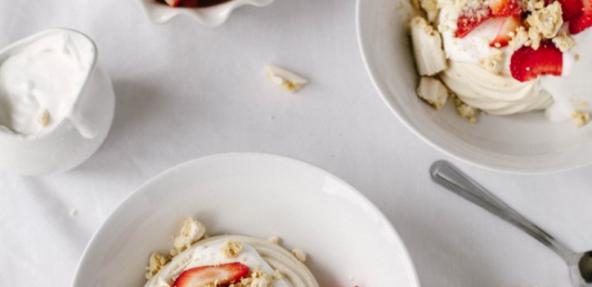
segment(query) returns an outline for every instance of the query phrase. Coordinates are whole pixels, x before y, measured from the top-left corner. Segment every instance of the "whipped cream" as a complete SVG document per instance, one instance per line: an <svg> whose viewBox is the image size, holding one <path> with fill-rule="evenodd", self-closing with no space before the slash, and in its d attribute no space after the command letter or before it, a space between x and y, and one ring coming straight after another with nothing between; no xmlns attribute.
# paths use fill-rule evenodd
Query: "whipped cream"
<svg viewBox="0 0 592 287"><path fill-rule="evenodd" d="M447 57L450 61L449 66L441 75L442 81L468 105L495 115L506 115L548 108L553 101L550 95L546 92L535 82L520 83L510 76L508 66L511 52L507 51L502 53L500 61L500 73L495 73L487 70L479 64L484 59L495 57L499 54L499 50L488 45L495 36L504 19L493 19L485 22L463 38L455 37L456 24L462 5L453 0L440 0L439 4L441 8L438 27L442 35L444 49Z"/></svg>
<svg viewBox="0 0 592 287"><path fill-rule="evenodd" d="M478 108L491 114L498 115L506 115L544 109L550 106L553 102L552 97L545 91L541 89L538 83L534 81L528 82L519 82L508 76L497 75L490 72L475 64L458 62L451 62L449 68L441 74L441 80L467 104L472 107Z"/></svg>
<svg viewBox="0 0 592 287"><path fill-rule="evenodd" d="M545 109L547 117L553 121L561 121L570 119L575 111L590 111L589 104L592 98L589 92L590 83L584 78L591 73L592 61L592 54L589 49L592 45L592 33L587 31L573 36L576 42L576 46L564 55L563 76L541 76L535 80L527 82L519 82L512 78L509 69L510 59L513 51L511 46L500 49L493 48L489 44L495 37L504 19L490 19L482 24L464 38L455 38L456 23L462 7L462 1L450 0L439 0L440 11L438 28L442 35L444 49L447 57L450 61L449 68L441 74L442 81L467 104L491 114L498 115L507 115ZM499 71L489 71L482 66L483 61L494 57L501 51L503 52L498 60L499 64Z"/></svg>
<svg viewBox="0 0 592 287"><path fill-rule="evenodd" d="M145 287L170 287L175 278L184 271L191 268L200 266L213 265L235 262L239 262L246 265L252 270L260 270L265 273L272 275L276 269L283 275L283 279L275 280L270 287L318 287L318 284L308 269L290 253L281 247L267 241L243 236L231 235L222 235L199 241L186 250L176 256L145 284ZM229 241L234 241L242 243L242 249L238 256L230 258L225 256L223 251L225 244Z"/></svg>
<svg viewBox="0 0 592 287"><path fill-rule="evenodd" d="M481 59L492 57L496 53L496 49L490 47L489 42L495 37L498 28L502 23L503 19L494 19L485 22L463 38L459 38L455 37L456 24L460 11L453 2L452 0L444 0L439 2L441 3L439 31L442 33L443 45L447 58L455 62L471 63L478 64Z"/></svg>
<svg viewBox="0 0 592 287"><path fill-rule="evenodd" d="M6 58L0 60L0 132L24 136L37 136L45 134L52 130L67 118L71 118L73 107L85 83L92 66L95 53L94 49L79 49L69 32L57 32L47 34L22 48L8 53ZM80 128L80 133L86 137L92 137L97 133L91 130L85 129L86 125L73 123L75 127Z"/></svg>

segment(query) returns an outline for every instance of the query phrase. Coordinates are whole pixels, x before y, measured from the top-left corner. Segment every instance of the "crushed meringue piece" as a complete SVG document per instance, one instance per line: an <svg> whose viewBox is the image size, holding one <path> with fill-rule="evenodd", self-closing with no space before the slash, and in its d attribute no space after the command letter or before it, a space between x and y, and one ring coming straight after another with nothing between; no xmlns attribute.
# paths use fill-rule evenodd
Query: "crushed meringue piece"
<svg viewBox="0 0 592 287"><path fill-rule="evenodd" d="M38 120L39 124L43 127L47 127L49 125L50 121L50 115L48 110L43 110L40 114L38 118Z"/></svg>
<svg viewBox="0 0 592 287"><path fill-rule="evenodd" d="M284 275L278 270L274 270L273 277L276 280L282 280L284 277Z"/></svg>
<svg viewBox="0 0 592 287"><path fill-rule="evenodd" d="M579 53L575 53L574 55L574 59L575 61L579 61L581 59L581 55Z"/></svg>
<svg viewBox="0 0 592 287"><path fill-rule="evenodd" d="M565 32L561 32L561 33L552 39L552 40L556 47L564 53L568 51L575 46L575 42L573 38L566 33Z"/></svg>
<svg viewBox="0 0 592 287"><path fill-rule="evenodd" d="M576 111L572 113L572 119L576 125L578 127L582 127L586 125L590 120L590 114L586 112L580 111Z"/></svg>
<svg viewBox="0 0 592 287"><path fill-rule="evenodd" d="M432 23L435 23L437 19L439 11L437 0L420 0L420 4L421 8L425 11L428 21Z"/></svg>
<svg viewBox="0 0 592 287"><path fill-rule="evenodd" d="M509 46L511 50L516 50L525 45L529 40L528 32L527 32L525 28L521 26L515 31L513 36L511 36L511 39L509 43Z"/></svg>
<svg viewBox="0 0 592 287"><path fill-rule="evenodd" d="M263 277L261 278L254 278L251 283L250 287L265 287L270 286L271 281L270 283L267 279L268 278Z"/></svg>
<svg viewBox="0 0 592 287"><path fill-rule="evenodd" d="M206 229L204 225L200 222L191 217L184 220L181 230L178 235L174 239L173 246L174 244L174 251L173 249L170 254L174 256L188 248L194 243L201 239L205 235Z"/></svg>
<svg viewBox="0 0 592 287"><path fill-rule="evenodd" d="M155 275L169 262L171 258L167 256L160 254L156 252L154 252L150 255L149 259L149 263L145 270L147 271L145 274L146 279L150 279Z"/></svg>
<svg viewBox="0 0 592 287"><path fill-rule="evenodd" d="M307 257L306 253L303 250L295 248L296 249L292 249L291 252L298 260L302 262L306 262L307 258Z"/></svg>
<svg viewBox="0 0 592 287"><path fill-rule="evenodd" d="M494 49L492 54L487 58L482 59L479 61L479 65L486 70L492 73L497 75L501 75L503 71L504 67L503 63L504 59L504 54L502 50L498 49ZM500 43L495 43L498 44Z"/></svg>
<svg viewBox="0 0 592 287"><path fill-rule="evenodd" d="M526 0L526 5L527 11L531 12L537 10L542 9L545 7L545 3L544 0Z"/></svg>
<svg viewBox="0 0 592 287"><path fill-rule="evenodd" d="M274 235L270 237L269 236L268 241L273 244L280 245L281 243L281 238L278 236Z"/></svg>
<svg viewBox="0 0 592 287"><path fill-rule="evenodd" d="M241 242L228 240L230 241L225 241L222 252L227 258L233 258L238 257L243 248L243 246Z"/></svg>
<svg viewBox="0 0 592 287"><path fill-rule="evenodd" d="M536 50L540 46L540 42L545 39L551 39L557 35L563 24L562 11L561 5L557 0L551 4L539 9L533 9L530 14L526 19L526 22L529 26L528 33L531 43L532 48Z"/></svg>
<svg viewBox="0 0 592 287"><path fill-rule="evenodd" d="M468 122L473 124L477 122L477 118L479 113L479 110L470 106L465 103L457 96L455 96L454 99L455 106L457 111L460 116L468 120Z"/></svg>
<svg viewBox="0 0 592 287"><path fill-rule="evenodd" d="M469 3L469 1L475 1L473 0L443 0L445 1L440 0L440 2L439 2L441 6L448 3L452 2L452 3L458 12L459 11ZM478 3L472 2L470 5L473 7L477 7Z"/></svg>
<svg viewBox="0 0 592 287"><path fill-rule="evenodd" d="M422 77L416 92L419 98L420 98L429 104L435 109L438 110L442 108L445 104L447 100L449 92L445 85L439 80L435 78L427 77Z"/></svg>
<svg viewBox="0 0 592 287"><path fill-rule="evenodd" d="M274 271L274 275L267 274L258 269L252 271L250 277L244 278L239 282L229 285L229 287L268 287L272 286L273 282L276 280L281 279L276 276Z"/></svg>
<svg viewBox="0 0 592 287"><path fill-rule="evenodd" d="M291 92L295 92L299 90L307 84L308 80L299 75L296 74L283 68L278 67L273 65L267 65L266 68L268 78L275 84L282 87L285 90Z"/></svg>
<svg viewBox="0 0 592 287"><path fill-rule="evenodd" d="M446 69L447 65L445 54L442 47L442 41L440 33L433 28L427 21L427 20L420 16L415 16L410 22L411 36L414 53L415 61L419 74L423 76L432 76Z"/></svg>

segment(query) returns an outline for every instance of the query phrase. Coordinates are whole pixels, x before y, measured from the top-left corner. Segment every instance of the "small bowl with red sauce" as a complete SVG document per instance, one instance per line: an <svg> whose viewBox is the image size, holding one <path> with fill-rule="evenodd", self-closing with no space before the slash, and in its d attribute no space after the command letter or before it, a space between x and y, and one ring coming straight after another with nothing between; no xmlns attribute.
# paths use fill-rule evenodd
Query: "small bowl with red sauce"
<svg viewBox="0 0 592 287"><path fill-rule="evenodd" d="M242 6L249 5L259 7L263 7L270 4L275 0L139 0L149 18L155 23L160 24L168 22L173 18L179 15L187 15L192 17L204 26L213 27L223 24L229 17L234 10Z"/></svg>

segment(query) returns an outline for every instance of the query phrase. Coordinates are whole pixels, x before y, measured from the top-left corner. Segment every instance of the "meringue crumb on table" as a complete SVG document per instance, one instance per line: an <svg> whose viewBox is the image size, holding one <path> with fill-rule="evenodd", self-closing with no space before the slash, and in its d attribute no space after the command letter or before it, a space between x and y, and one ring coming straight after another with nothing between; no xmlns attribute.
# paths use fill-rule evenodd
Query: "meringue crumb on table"
<svg viewBox="0 0 592 287"><path fill-rule="evenodd" d="M572 113L572 119L574 123L575 123L577 127L582 127L589 123L590 119L590 114L586 112L580 111L576 111Z"/></svg>
<svg viewBox="0 0 592 287"><path fill-rule="evenodd" d="M272 65L268 65L265 67L268 78L275 84L281 87L285 90L291 92L296 92L304 87L308 82L308 80L301 76L295 73L279 67Z"/></svg>
<svg viewBox="0 0 592 287"><path fill-rule="evenodd" d="M435 109L438 110L442 108L446 103L448 96L449 92L445 85L441 81L436 78L428 77L421 77L419 85L417 89L417 95Z"/></svg>
<svg viewBox="0 0 592 287"><path fill-rule="evenodd" d="M39 116L38 120L39 124L43 127L47 127L49 125L50 121L50 116L49 111L45 109L46 110L43 110Z"/></svg>

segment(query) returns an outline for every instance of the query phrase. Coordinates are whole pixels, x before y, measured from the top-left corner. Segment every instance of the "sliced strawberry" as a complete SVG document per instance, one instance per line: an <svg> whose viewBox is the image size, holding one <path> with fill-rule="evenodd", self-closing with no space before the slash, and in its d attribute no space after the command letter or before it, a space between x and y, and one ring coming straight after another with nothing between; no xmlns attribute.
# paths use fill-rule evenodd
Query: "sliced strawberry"
<svg viewBox="0 0 592 287"><path fill-rule="evenodd" d="M201 287L209 285L207 284L217 283L216 286L225 287L233 283L237 282L241 279L249 275L250 272L249 267L238 262L231 263L216 265L202 266L189 269L181 273L174 283L172 287Z"/></svg>
<svg viewBox="0 0 592 287"><path fill-rule="evenodd" d="M569 24L570 33L576 34L592 26L592 0L582 0L582 14L576 18L572 19Z"/></svg>
<svg viewBox="0 0 592 287"><path fill-rule="evenodd" d="M561 51L549 40L541 43L540 47L536 50L530 47L525 46L515 51L511 57L510 70L513 78L521 82L529 81L535 79L540 75L551 75L560 76L562 72L563 62L563 56Z"/></svg>
<svg viewBox="0 0 592 287"><path fill-rule="evenodd" d="M491 10L493 16L517 16L521 15L522 11L522 5L520 0L489 0L489 6Z"/></svg>
<svg viewBox="0 0 592 287"><path fill-rule="evenodd" d="M455 37L462 38L464 37L492 16L490 8L484 4L480 4L470 8L466 7L462 10L460 15L457 20L457 29L455 32Z"/></svg>
<svg viewBox="0 0 592 287"><path fill-rule="evenodd" d="M562 7L563 14L563 18L565 21L569 21L573 19L577 18L583 14L583 1L581 0L558 0Z"/></svg>
<svg viewBox="0 0 592 287"><path fill-rule="evenodd" d="M172 7L198 7L200 1L198 0L164 0L165 3Z"/></svg>
<svg viewBox="0 0 592 287"><path fill-rule="evenodd" d="M511 16L507 17L501 26L496 36L490 43L490 47L503 47L507 46L512 37L510 33L515 33L518 28L522 25L522 20L520 16Z"/></svg>

